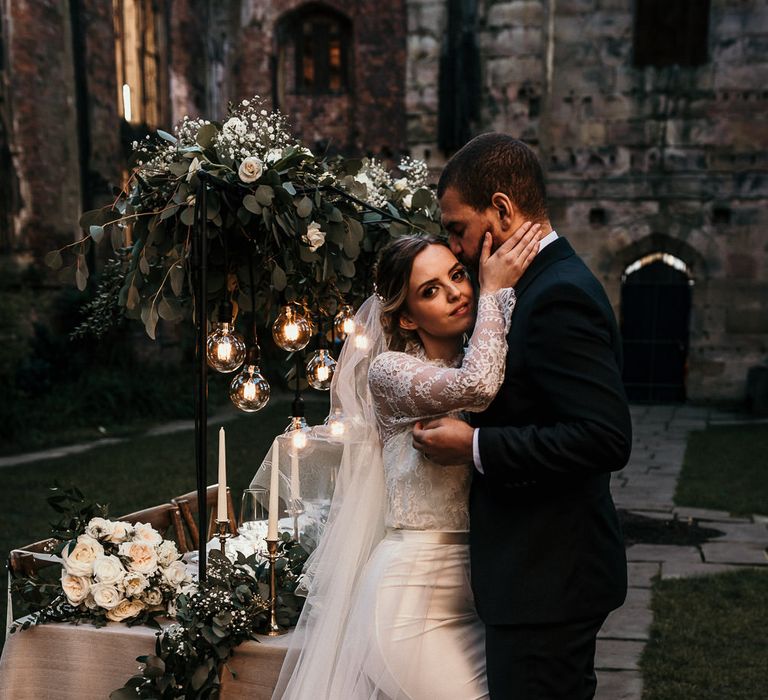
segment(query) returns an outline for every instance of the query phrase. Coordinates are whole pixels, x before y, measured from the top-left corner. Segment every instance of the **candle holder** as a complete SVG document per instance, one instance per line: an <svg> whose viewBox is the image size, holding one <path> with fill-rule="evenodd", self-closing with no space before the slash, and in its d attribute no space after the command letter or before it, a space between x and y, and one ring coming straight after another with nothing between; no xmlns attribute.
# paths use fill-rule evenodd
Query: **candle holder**
<svg viewBox="0 0 768 700"><path fill-rule="evenodd" d="M268 551L268 557L270 565L270 616L268 636L272 637L284 634L287 630L281 630L276 621L276 600L277 596L275 564L277 557L278 540L266 539Z"/></svg>
<svg viewBox="0 0 768 700"><path fill-rule="evenodd" d="M229 520L223 520L215 519L217 534L220 544L221 555L226 556L225 547L226 549L226 540L232 537L232 534L230 530L230 524Z"/></svg>

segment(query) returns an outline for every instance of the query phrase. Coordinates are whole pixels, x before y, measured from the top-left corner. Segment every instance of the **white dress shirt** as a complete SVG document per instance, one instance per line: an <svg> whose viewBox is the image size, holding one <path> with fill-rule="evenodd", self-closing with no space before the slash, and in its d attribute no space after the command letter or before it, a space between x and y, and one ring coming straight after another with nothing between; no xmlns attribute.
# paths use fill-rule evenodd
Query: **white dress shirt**
<svg viewBox="0 0 768 700"><path fill-rule="evenodd" d="M473 459L475 467L481 474L484 474L481 461L479 447L479 428L476 428L473 433ZM539 241L539 252L545 248L546 246L555 241L558 237L557 233L553 230Z"/></svg>

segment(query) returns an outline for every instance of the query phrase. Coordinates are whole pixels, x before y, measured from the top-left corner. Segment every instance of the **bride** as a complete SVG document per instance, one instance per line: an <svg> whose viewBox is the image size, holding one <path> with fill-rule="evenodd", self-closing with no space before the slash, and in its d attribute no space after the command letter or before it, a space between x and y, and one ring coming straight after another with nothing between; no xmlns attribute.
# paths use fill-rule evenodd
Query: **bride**
<svg viewBox="0 0 768 700"><path fill-rule="evenodd" d="M503 380L507 333L515 300L513 287L536 254L539 227L528 222L492 255L490 234L484 242L479 274L479 298L475 304L473 287L465 270L446 245L432 239L407 236L394 240L382 253L376 276L377 294L365 301L356 317L356 336L367 342L346 342L332 383L331 408L341 408L353 436L345 440L331 511L324 534L305 571L307 598L272 699L277 700L418 700L425 698L468 700L488 697L485 669L484 628L475 611L469 578L468 507L471 465L440 466L412 447L411 431L416 421L467 411L481 411L490 403ZM462 341L474 323L474 329L462 360Z"/></svg>

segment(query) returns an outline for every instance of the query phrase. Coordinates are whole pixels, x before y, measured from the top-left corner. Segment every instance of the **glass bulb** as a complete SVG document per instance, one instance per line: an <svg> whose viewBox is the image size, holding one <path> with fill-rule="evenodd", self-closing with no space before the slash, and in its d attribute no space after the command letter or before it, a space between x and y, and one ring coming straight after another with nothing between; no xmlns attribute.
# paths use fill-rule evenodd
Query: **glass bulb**
<svg viewBox="0 0 768 700"><path fill-rule="evenodd" d="M311 325L304 315L291 304L284 306L273 325L272 330L273 337L277 345L282 349L288 351L297 351L302 349L308 344L311 337Z"/></svg>
<svg viewBox="0 0 768 700"><path fill-rule="evenodd" d="M330 432L333 437L341 437L345 432L346 426L344 420L344 416L341 409L334 409L333 414L329 415L325 422L330 429Z"/></svg>
<svg viewBox="0 0 768 700"><path fill-rule="evenodd" d="M306 372L307 380L312 387L319 390L329 390L331 386L331 382L336 365L336 362L328 350L322 348L315 351L306 364Z"/></svg>
<svg viewBox="0 0 768 700"><path fill-rule="evenodd" d="M240 367L245 359L246 345L241 335L235 331L231 323L218 322L214 324L213 330L208 336L206 343L206 352L208 365L219 372L226 373L234 371Z"/></svg>
<svg viewBox="0 0 768 700"><path fill-rule="evenodd" d="M246 364L240 373L235 376L230 385L230 399L236 407L245 412L255 412L261 409L268 403L270 396L270 386L262 374L258 365Z"/></svg>
<svg viewBox="0 0 768 700"><path fill-rule="evenodd" d="M334 328L336 333L342 340L355 331L354 311L351 306L344 304L334 318Z"/></svg>
<svg viewBox="0 0 768 700"><path fill-rule="evenodd" d="M362 333L354 335L354 343L356 348L363 351L368 349L369 345L369 341L366 335Z"/></svg>
<svg viewBox="0 0 768 700"><path fill-rule="evenodd" d="M306 420L303 416L293 416L290 423L284 432L290 435L291 439L291 447L295 450L303 450L307 445L310 428Z"/></svg>

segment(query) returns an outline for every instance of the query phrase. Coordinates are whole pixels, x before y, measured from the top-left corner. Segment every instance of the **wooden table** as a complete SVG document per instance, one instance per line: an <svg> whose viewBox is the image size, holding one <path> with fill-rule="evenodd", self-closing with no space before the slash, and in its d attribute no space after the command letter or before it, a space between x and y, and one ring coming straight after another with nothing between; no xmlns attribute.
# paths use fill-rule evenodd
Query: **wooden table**
<svg viewBox="0 0 768 700"><path fill-rule="evenodd" d="M126 680L137 672L139 667L136 657L154 652L155 630L142 626L131 627L118 623L111 623L100 629L88 624L51 623L16 632L8 637L0 661L0 700L106 700L111 692L123 686ZM222 680L222 700L245 698L252 700L269 700L278 677L290 634L275 638L263 637L240 645L227 665L236 673L235 680L225 668Z"/></svg>

